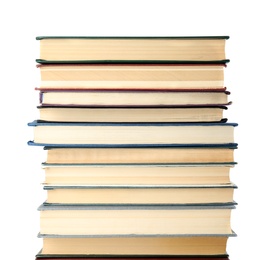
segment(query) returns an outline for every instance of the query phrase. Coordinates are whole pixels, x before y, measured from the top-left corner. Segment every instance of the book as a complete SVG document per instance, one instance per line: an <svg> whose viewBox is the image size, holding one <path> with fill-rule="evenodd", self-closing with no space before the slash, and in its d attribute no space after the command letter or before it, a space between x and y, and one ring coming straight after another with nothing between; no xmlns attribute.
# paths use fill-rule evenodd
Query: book
<svg viewBox="0 0 273 260"><path fill-rule="evenodd" d="M138 147L116 148L111 147L107 148L64 147L53 147L45 146L44 149L46 152L46 163L51 164L127 164L141 164L160 164L180 164L217 163L226 163L231 164L235 163L234 158L234 152L237 148L237 144L232 144L219 146L217 145L213 146L209 144L207 145L202 145L194 147L189 146L183 147L158 147L144 148Z"/></svg>
<svg viewBox="0 0 273 260"><path fill-rule="evenodd" d="M224 75L226 64L165 64L160 64L38 64L40 75L40 84L37 89L42 91L51 90L128 90L200 90L204 89L213 90L224 90Z"/></svg>
<svg viewBox="0 0 273 260"><path fill-rule="evenodd" d="M52 164L46 163L42 163L42 168L44 171L44 179L43 184L48 186L63 185L99 185L103 186L108 185L112 186L127 185L210 185L226 184L230 183L230 169L234 167L235 163L214 163L170 164L112 164L108 163L96 164L74 164L69 161L67 164L58 163Z"/></svg>
<svg viewBox="0 0 273 260"><path fill-rule="evenodd" d="M110 204L142 205L146 204L157 205L171 205L186 204L190 205L199 204L208 204L229 203L233 202L233 193L237 186L232 183L224 184L213 185L209 184L205 185L181 185L175 184L171 185L167 184L155 185L86 185L44 185L44 189L46 192L46 202L53 204L97 204L101 205Z"/></svg>
<svg viewBox="0 0 273 260"><path fill-rule="evenodd" d="M196 205L192 206L186 205L113 205L110 204L106 205L71 205L43 203L38 209L40 212L40 233L43 235L75 235L106 236L126 236L130 235L143 236L172 236L196 234L209 235L232 234L230 223L231 212L235 207L236 203L221 203L218 205Z"/></svg>
<svg viewBox="0 0 273 260"><path fill-rule="evenodd" d="M211 144L227 144L234 143L234 128L238 125L235 123L141 123L74 123L42 122L34 121L28 124L33 127L34 133L34 138L33 143L37 145L48 146L51 144L59 145L64 144L68 145L99 146L158 146L162 145L173 146L178 146L182 144L186 145Z"/></svg>
<svg viewBox="0 0 273 260"><path fill-rule="evenodd" d="M137 62L161 63L172 62L193 63L197 62L212 63L223 63L228 62L225 56L225 44L229 36L211 36L167 37L93 37L71 36L40 36L36 37L40 44L40 57L36 61L39 63L80 63L84 62L89 63L109 63L128 62L132 63Z"/></svg>
<svg viewBox="0 0 273 260"><path fill-rule="evenodd" d="M138 91L77 91L67 90L65 91L40 91L40 104L50 106L87 106L102 107L106 106L127 107L152 107L156 106L167 107L194 106L216 106L218 105L225 106L230 104L228 97L231 93L227 91Z"/></svg>
<svg viewBox="0 0 273 260"><path fill-rule="evenodd" d="M232 234L216 235L206 235L202 236L198 235L184 236L146 236L142 237L136 236L117 237L117 236L112 237L64 236L46 236L38 235L41 240L42 238L43 248L37 255L39 259L44 257L52 259L65 257L65 259L82 258L97 260L99 259L104 260L124 259L125 260L133 259L137 260L141 259L158 260L182 259L187 260L204 260L208 259L213 260L221 260L226 259L227 255L226 250L227 240L236 236L233 232Z"/></svg>
<svg viewBox="0 0 273 260"><path fill-rule="evenodd" d="M215 106L205 107L201 106L164 108L160 107L139 108L133 107L88 107L66 106L38 106L39 120L43 121L62 122L219 122L228 121L224 117L224 113L228 106Z"/></svg>

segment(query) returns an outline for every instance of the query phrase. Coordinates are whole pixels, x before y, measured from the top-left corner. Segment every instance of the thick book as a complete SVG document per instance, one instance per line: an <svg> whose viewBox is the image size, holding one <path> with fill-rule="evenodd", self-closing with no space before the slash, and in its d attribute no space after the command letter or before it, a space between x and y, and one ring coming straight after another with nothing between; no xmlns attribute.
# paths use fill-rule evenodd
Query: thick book
<svg viewBox="0 0 273 260"><path fill-rule="evenodd" d="M232 183L223 184L213 185L209 184L205 185L180 185L176 184L146 185L130 185L126 184L122 185L45 185L43 187L46 192L46 202L56 204L93 204L102 205L111 204L132 205L130 204L141 205L147 204L156 205L166 205L170 204L175 205L180 205L208 204L229 203L233 202L234 189L238 187Z"/></svg>
<svg viewBox="0 0 273 260"><path fill-rule="evenodd" d="M70 147L72 148L52 147L47 146L43 148L46 150L46 163L51 164L117 164L121 164L121 166L125 164L133 164L133 167L142 164L146 164L150 167L151 165L155 166L158 164L164 166L164 164L191 164L196 165L204 163L208 163L215 164L215 163L234 164L234 152L236 151L237 145L236 144L222 145L217 145L213 146L209 144L192 147L188 146L184 147L162 147L142 148L138 147L118 148L92 148Z"/></svg>
<svg viewBox="0 0 273 260"><path fill-rule="evenodd" d="M57 91L52 90L50 91L39 91L40 97L40 104L48 106L81 106L106 107L110 106L115 107L169 107L192 106L226 106L230 104L229 98L230 92L226 91L148 91L105 91L100 91L102 90L92 91L59 90Z"/></svg>
<svg viewBox="0 0 273 260"><path fill-rule="evenodd" d="M225 90L224 81L225 64L42 64L38 65L41 80L38 89L42 91L51 90L113 90L200 90L204 89L211 90Z"/></svg>
<svg viewBox="0 0 273 260"><path fill-rule="evenodd" d="M101 146L112 147L128 146L126 147L137 146L143 147L164 145L167 146L192 145L207 144L227 144L234 143L234 128L238 125L235 123L71 123L66 123L44 122L34 121L28 124L33 127L34 133L34 138L32 144L47 146L51 144L60 145L78 145L99 147Z"/></svg>
<svg viewBox="0 0 273 260"><path fill-rule="evenodd" d="M225 44L229 36L195 36L173 37L104 37L60 36L39 36L35 38L40 42L40 56L36 61L39 63L127 63L141 63L145 62L150 63L164 63L168 62L175 63L224 63L228 62L225 53Z"/></svg>
<svg viewBox="0 0 273 260"><path fill-rule="evenodd" d="M81 205L75 204L71 205L59 204L51 204L44 202L38 209L40 212L40 233L43 235L71 235L80 236L84 235L97 237L104 236L126 236L130 235L141 236L161 236L198 235L220 235L233 233L230 224L231 211L235 208L236 202L215 204L183 205L121 205L110 204L104 205Z"/></svg>
<svg viewBox="0 0 273 260"><path fill-rule="evenodd" d="M89 107L67 106L38 106L39 120L43 121L62 122L219 122L228 121L224 117L224 113L228 106L200 106L164 108L160 107L138 108L136 107Z"/></svg>
<svg viewBox="0 0 273 260"><path fill-rule="evenodd" d="M54 257L58 258L67 257L68 259L75 258L82 258L86 257L88 259L94 258L94 260L101 258L101 260L107 260L119 258L126 260L133 259L137 260L140 258L150 260L169 260L179 258L177 259L194 260L204 260L208 259L213 260L227 259L228 256L226 250L227 242L229 238L237 237L234 231L232 234L214 235L196 235L174 236L115 236L107 237L103 236L99 237L81 236L73 236L69 235L65 236L46 236L39 234L38 237L42 239L43 247L38 256L42 258L46 257L55 259Z"/></svg>
<svg viewBox="0 0 273 260"><path fill-rule="evenodd" d="M91 185L112 186L137 185L211 185L227 184L231 182L230 177L230 169L234 167L235 162L225 163L175 163L171 164L161 163L154 164L148 163L137 164L129 163L125 164L115 163L102 163L98 164L94 163L85 164L79 163L71 163L72 158L70 162L67 156L68 163L42 163L42 168L44 171L44 179L43 184L50 186L62 185L66 186L77 185L93 186Z"/></svg>

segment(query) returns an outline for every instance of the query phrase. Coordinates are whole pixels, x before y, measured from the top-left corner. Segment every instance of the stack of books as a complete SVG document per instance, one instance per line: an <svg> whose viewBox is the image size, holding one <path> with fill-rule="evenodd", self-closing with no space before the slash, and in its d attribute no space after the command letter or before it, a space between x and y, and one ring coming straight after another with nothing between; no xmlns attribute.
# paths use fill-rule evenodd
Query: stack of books
<svg viewBox="0 0 273 260"><path fill-rule="evenodd" d="M233 196L236 185L231 182L230 169L235 166L234 154L237 144L234 140L234 128L238 125L228 121L224 114L231 102L230 95L224 84L224 74L228 60L225 56L225 46L228 36L212 36L208 37L37 37L40 43L40 57L37 62L41 77L40 85L36 89L40 95L38 108L39 118L28 124L34 128L34 138L27 144L43 147L46 153L46 161L41 163L45 174L43 186L48 198L40 206L40 227L39 236L43 241L43 249L36 255L37 259L141 258L158 259L182 258L187 259L228 259L227 242L229 237L236 236L230 225L232 211L236 206Z"/></svg>

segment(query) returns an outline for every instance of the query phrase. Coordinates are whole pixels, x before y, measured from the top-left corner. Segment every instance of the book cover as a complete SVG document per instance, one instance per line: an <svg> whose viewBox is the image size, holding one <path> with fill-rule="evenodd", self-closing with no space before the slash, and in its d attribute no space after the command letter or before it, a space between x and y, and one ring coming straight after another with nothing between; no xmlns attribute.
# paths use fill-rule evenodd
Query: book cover
<svg viewBox="0 0 273 260"><path fill-rule="evenodd" d="M199 40L206 39L226 39L226 40L230 38L228 35L217 36L210 35L212 36L135 36L137 37L131 36L38 36L37 35L36 40L50 39L113 39L117 40L122 39L186 39L197 39L195 40L201 39Z"/></svg>

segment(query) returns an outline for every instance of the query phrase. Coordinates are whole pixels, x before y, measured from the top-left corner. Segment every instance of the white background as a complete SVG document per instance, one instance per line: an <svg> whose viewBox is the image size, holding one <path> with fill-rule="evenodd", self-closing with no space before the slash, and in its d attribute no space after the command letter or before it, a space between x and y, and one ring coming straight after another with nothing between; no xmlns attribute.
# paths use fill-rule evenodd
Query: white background
<svg viewBox="0 0 273 260"><path fill-rule="evenodd" d="M45 200L40 183L44 176L39 163L45 160L45 154L41 147L27 147L27 141L32 139L32 129L26 124L37 118L38 93L33 90L39 83L39 73L35 61L39 54L39 42L35 40L35 36L73 35L86 36L178 36L201 35L229 35L226 51L230 62L226 70L226 86L231 92L230 99L234 102L226 114L230 122L236 122L240 124L235 130L236 141L240 148L234 153L238 165L232 170L231 178L239 187L235 193L235 199L238 203L237 209L232 212L232 227L239 236L228 240L228 251L231 260L256 259L270 259L272 252L272 181L272 169L271 165L272 155L272 126L269 125L272 118L272 48L273 44L272 31L273 22L270 1L233 0L229 1L194 0L188 1L152 1L148 0L128 1L85 1L81 0L13 1L2 1L0 5L1 46L0 50L1 82L0 102L1 108L1 182L0 235L2 239L1 246L1 259L33 259L41 247L41 240L36 237L39 230L39 215L36 208Z"/></svg>

